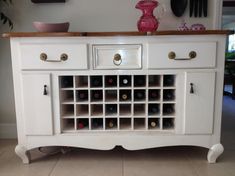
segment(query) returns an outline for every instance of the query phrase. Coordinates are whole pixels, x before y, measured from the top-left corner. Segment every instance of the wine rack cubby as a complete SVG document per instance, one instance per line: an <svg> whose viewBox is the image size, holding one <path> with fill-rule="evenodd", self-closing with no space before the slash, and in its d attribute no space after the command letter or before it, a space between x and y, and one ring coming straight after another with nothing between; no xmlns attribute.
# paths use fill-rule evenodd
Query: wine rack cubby
<svg viewBox="0 0 235 176"><path fill-rule="evenodd" d="M59 76L60 86L61 118L61 122L62 132L103 131L167 131L171 131L175 129L176 105L176 75L171 75L168 74L164 75L89 75Z"/></svg>

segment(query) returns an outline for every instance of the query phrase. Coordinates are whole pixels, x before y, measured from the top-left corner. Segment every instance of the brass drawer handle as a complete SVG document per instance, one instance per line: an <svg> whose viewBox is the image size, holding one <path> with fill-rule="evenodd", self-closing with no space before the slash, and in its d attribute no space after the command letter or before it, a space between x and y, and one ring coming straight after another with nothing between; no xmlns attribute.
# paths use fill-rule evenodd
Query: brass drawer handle
<svg viewBox="0 0 235 176"><path fill-rule="evenodd" d="M47 59L47 54L46 53L42 53L40 54L40 58L42 61L46 61Z"/></svg>
<svg viewBox="0 0 235 176"><path fill-rule="evenodd" d="M64 53L62 55L61 53L60 59L61 61L65 61L68 60L68 55Z"/></svg>
<svg viewBox="0 0 235 176"><path fill-rule="evenodd" d="M42 53L40 54L40 58L42 61L49 62L60 62L68 60L68 55L64 53L62 55L61 53L60 60L47 60L48 57L46 53Z"/></svg>
<svg viewBox="0 0 235 176"><path fill-rule="evenodd" d="M189 54L190 59L192 59L196 58L197 54L195 51L191 51Z"/></svg>
<svg viewBox="0 0 235 176"><path fill-rule="evenodd" d="M174 51L170 51L172 52L169 52L168 57L169 59L178 60L189 60L193 59L197 57L197 53L194 51L189 52L189 58L176 58L176 53Z"/></svg>
<svg viewBox="0 0 235 176"><path fill-rule="evenodd" d="M176 56L175 52L171 51L168 55L168 58L171 59L175 59L176 57Z"/></svg>
<svg viewBox="0 0 235 176"><path fill-rule="evenodd" d="M118 66L121 65L122 61L121 55L117 53L117 54L114 55L113 61L114 65Z"/></svg>

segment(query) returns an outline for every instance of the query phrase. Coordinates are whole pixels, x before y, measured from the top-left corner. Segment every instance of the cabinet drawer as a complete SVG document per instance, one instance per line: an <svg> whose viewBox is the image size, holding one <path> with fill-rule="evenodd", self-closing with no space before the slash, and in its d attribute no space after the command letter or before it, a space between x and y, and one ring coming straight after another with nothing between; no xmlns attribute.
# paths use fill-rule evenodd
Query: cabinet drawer
<svg viewBox="0 0 235 176"><path fill-rule="evenodd" d="M200 68L205 67L203 68L215 67L216 61L216 42L182 42L174 43L170 42L172 43L150 43L148 47L149 54L148 61L148 68L152 69L157 68ZM191 57L190 59L190 55L191 53ZM195 53L196 55L193 54Z"/></svg>
<svg viewBox="0 0 235 176"><path fill-rule="evenodd" d="M87 45L85 44L23 44L19 47L21 47L21 68L24 69L78 69L87 69ZM67 54L67 60L61 60L61 57L66 57ZM63 56L61 55L66 54Z"/></svg>
<svg viewBox="0 0 235 176"><path fill-rule="evenodd" d="M142 45L93 45L93 59L94 69L140 69L142 66Z"/></svg>

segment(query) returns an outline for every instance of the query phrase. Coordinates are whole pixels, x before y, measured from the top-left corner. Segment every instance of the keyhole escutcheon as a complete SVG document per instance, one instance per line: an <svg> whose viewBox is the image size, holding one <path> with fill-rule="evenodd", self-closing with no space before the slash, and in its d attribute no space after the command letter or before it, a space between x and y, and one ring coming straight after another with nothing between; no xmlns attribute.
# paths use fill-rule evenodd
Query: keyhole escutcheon
<svg viewBox="0 0 235 176"><path fill-rule="evenodd" d="M47 85L44 85L43 95L47 95L48 94L47 89Z"/></svg>
<svg viewBox="0 0 235 176"><path fill-rule="evenodd" d="M192 83L190 83L190 94L194 94L194 84Z"/></svg>

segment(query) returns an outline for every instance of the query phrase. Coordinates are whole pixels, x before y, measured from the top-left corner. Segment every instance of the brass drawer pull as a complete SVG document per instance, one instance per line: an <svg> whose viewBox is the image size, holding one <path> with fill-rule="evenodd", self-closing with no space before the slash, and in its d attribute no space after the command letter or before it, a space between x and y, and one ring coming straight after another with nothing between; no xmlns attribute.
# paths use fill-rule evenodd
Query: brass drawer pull
<svg viewBox="0 0 235 176"><path fill-rule="evenodd" d="M42 61L46 61L47 59L47 54L46 53L42 53L40 54L40 58Z"/></svg>
<svg viewBox="0 0 235 176"><path fill-rule="evenodd" d="M169 59L178 60L189 60L193 59L197 57L197 53L195 51L191 51L189 54L189 58L176 58L176 53L172 51L170 53L169 51L168 57Z"/></svg>
<svg viewBox="0 0 235 176"><path fill-rule="evenodd" d="M114 65L118 66L121 65L122 61L121 55L117 53L117 54L114 55L113 61Z"/></svg>
<svg viewBox="0 0 235 176"><path fill-rule="evenodd" d="M176 56L175 52L171 51L168 55L168 58L171 59L175 59L176 57Z"/></svg>
<svg viewBox="0 0 235 176"><path fill-rule="evenodd" d="M195 51L191 51L189 54L190 59L192 59L196 58L197 54Z"/></svg>
<svg viewBox="0 0 235 176"><path fill-rule="evenodd" d="M60 60L47 60L47 58L48 58L46 53L42 53L40 54L40 58L42 61L49 62L60 62L68 60L68 55L64 53L62 55L61 53Z"/></svg>
<svg viewBox="0 0 235 176"><path fill-rule="evenodd" d="M65 61L68 60L68 55L64 53L62 55L61 53L60 59L61 61Z"/></svg>

